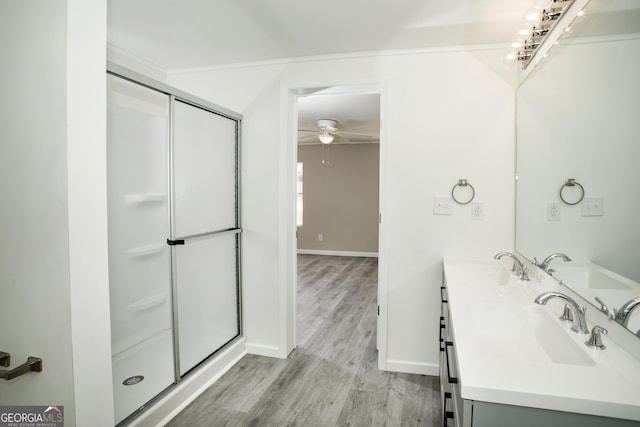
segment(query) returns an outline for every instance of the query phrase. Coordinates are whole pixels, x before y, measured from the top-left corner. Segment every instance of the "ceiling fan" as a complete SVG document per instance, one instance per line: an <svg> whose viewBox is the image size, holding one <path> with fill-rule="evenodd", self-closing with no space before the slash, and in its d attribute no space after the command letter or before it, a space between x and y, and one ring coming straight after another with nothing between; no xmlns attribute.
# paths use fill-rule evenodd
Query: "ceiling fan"
<svg viewBox="0 0 640 427"><path fill-rule="evenodd" d="M315 137L324 144L331 144L334 140L341 141L339 140L356 142L371 141L375 138L371 135L361 133L347 132L339 131L337 127L337 121L332 119L320 119L316 122L319 129L315 130L300 129L299 132L313 133L310 135L299 137L299 141L303 143L309 140L315 141Z"/></svg>

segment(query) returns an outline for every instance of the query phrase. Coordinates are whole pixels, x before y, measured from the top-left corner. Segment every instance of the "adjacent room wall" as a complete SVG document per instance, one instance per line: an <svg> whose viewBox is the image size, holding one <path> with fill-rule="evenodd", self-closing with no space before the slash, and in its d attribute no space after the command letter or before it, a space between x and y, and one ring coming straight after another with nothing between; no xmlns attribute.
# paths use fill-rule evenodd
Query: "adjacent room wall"
<svg viewBox="0 0 640 427"><path fill-rule="evenodd" d="M328 146L320 144L298 146L298 162L303 162L303 226L298 228L298 252L313 253L367 255L376 255L378 250L379 143L367 144L332 144Z"/></svg>
<svg viewBox="0 0 640 427"><path fill-rule="evenodd" d="M270 350L272 354L286 354L281 338L286 332L283 326L283 304L279 291L287 271L283 271L280 258L285 231L280 229L279 209L289 195L280 185L288 165L280 163L288 143L286 121L281 116L286 88L320 87L380 83L382 87L381 195L382 229L380 252L381 259L380 282L386 286L386 295L381 310L386 312L387 339L382 366L387 369L436 374L438 363L438 319L443 257L481 257L489 260L497 251L512 249L514 222L514 92L515 71L503 68L500 49L482 51L422 52L310 61L286 64L262 64L169 74L168 81L172 84L243 114L242 169L243 193L243 289L244 325L250 351ZM455 205L451 216L433 216L433 197L447 197L459 178L467 178L476 188L476 200L484 203L484 221L470 220L470 206Z"/></svg>

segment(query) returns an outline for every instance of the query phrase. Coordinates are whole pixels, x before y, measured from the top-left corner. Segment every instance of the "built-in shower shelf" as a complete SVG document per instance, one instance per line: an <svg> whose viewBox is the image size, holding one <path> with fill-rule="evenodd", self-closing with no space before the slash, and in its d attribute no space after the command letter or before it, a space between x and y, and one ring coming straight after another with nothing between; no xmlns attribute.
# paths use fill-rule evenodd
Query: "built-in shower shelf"
<svg viewBox="0 0 640 427"><path fill-rule="evenodd" d="M149 245L132 248L127 250L127 254L133 257L138 257L149 256L163 253L166 249L168 245L164 244Z"/></svg>
<svg viewBox="0 0 640 427"><path fill-rule="evenodd" d="M133 303L128 306L129 309L133 311L139 311L144 310L163 304L167 298L167 294L161 294L157 295L142 299Z"/></svg>
<svg viewBox="0 0 640 427"><path fill-rule="evenodd" d="M160 203L165 201L168 195L161 193L148 193L146 194L130 194L124 195L124 198L127 203L133 204L156 203Z"/></svg>

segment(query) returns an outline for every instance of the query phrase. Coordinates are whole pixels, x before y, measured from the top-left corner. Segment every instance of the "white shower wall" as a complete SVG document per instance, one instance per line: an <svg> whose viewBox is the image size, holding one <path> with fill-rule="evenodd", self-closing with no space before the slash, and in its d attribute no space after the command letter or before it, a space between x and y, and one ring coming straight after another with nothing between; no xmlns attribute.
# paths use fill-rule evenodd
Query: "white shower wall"
<svg viewBox="0 0 640 427"><path fill-rule="evenodd" d="M107 139L110 295L111 306L113 380L116 422L119 422L174 382L172 324L170 249L165 242L169 229L168 159L167 134L169 123L169 97L155 91L113 76L108 76L108 108ZM138 384L127 385L125 380L137 376L145 378Z"/></svg>

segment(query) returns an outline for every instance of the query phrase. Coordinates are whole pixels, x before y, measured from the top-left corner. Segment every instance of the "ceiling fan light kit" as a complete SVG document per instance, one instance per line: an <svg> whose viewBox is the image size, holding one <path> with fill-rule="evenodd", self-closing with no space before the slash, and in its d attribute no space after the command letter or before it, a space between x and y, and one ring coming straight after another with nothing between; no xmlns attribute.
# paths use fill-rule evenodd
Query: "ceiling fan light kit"
<svg viewBox="0 0 640 427"><path fill-rule="evenodd" d="M326 133L327 134L323 133L318 135L318 139L324 144L329 144L334 141L334 136L330 134Z"/></svg>
<svg viewBox="0 0 640 427"><path fill-rule="evenodd" d="M329 144L334 141L335 137L332 133L337 131L337 121L329 119L317 119L317 124L321 132L318 135L318 139L324 144Z"/></svg>

